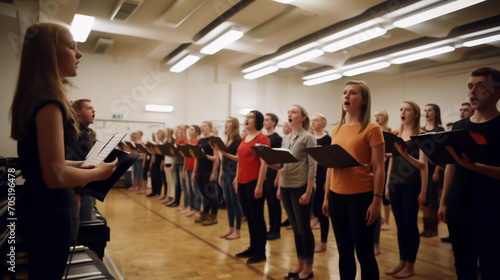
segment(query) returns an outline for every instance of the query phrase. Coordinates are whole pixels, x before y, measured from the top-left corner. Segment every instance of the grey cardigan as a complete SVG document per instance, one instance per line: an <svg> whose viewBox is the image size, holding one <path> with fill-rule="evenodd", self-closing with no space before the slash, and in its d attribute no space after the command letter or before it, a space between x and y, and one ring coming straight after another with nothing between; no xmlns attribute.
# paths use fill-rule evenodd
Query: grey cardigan
<svg viewBox="0 0 500 280"><path fill-rule="evenodd" d="M290 139L290 135L283 136L282 148L289 149L293 156L299 160L298 162L284 164L280 172L280 180L279 178L280 187L287 188L296 188L301 187L307 184L307 180L316 176L317 163L311 156L306 153L305 148L317 146L317 140L312 134L303 129L298 134L293 141Z"/></svg>

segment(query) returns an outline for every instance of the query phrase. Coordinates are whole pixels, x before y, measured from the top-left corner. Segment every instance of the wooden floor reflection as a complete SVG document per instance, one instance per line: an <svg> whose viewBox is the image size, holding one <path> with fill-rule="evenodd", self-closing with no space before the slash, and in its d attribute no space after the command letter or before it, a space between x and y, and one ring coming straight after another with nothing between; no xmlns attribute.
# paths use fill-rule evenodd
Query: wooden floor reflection
<svg viewBox="0 0 500 280"><path fill-rule="evenodd" d="M104 203L97 203L97 207L106 219L111 230L111 239L107 246L107 255L105 259L117 279L138 280L166 280L170 279L189 280L234 279L242 280L249 279L283 279L283 275L296 265L295 251L292 231L282 228L281 238L267 243L267 262L247 266L244 259L239 259L233 256L249 247L247 223L242 224L242 237L236 240L228 241L218 237L228 229L226 210L219 210L219 224L212 226L203 226L194 223L192 218L187 218L177 212L175 208L166 207L154 198L150 198L122 189L114 188L108 195ZM416 264L416 275L408 279L421 280L433 280L454 279L453 256L450 244L441 242L439 237L447 235L446 225L440 224L438 237L422 238ZM315 254L314 279L340 279L338 273L338 255L333 233L330 228L328 248L325 252ZM399 259L394 220L391 220L391 230L382 231L380 245L381 253L377 258L380 270L381 279L395 279L391 276L387 276L383 272L396 265ZM320 230L314 230L316 241L319 242ZM112 261L121 275L113 269ZM358 268L357 279L361 279Z"/></svg>

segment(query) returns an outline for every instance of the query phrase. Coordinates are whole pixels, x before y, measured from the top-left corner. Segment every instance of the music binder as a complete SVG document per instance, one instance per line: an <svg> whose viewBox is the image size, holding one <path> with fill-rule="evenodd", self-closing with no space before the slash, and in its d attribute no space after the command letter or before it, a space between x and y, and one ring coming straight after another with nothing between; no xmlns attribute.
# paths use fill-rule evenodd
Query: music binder
<svg viewBox="0 0 500 280"><path fill-rule="evenodd" d="M389 132L383 131L383 135L385 143L385 153L390 153L394 155L398 155L399 153L396 148L394 144L395 143L397 143L402 147L407 150L408 148L407 143L401 138Z"/></svg>
<svg viewBox="0 0 500 280"><path fill-rule="evenodd" d="M136 144L136 150L141 153L148 154L152 153L146 149L146 147L142 144Z"/></svg>
<svg viewBox="0 0 500 280"><path fill-rule="evenodd" d="M479 145L469 133L468 131L461 129L457 130L437 132L431 132L411 137L414 142L434 164L440 165L449 164L455 164L456 162L452 155L447 151L446 146L450 146L455 150L456 154L460 156L464 153L467 155L472 162L486 163L486 156Z"/></svg>
<svg viewBox="0 0 500 280"><path fill-rule="evenodd" d="M288 149L276 148L270 148L264 145L258 145L250 147L257 153L257 155L260 157L269 165L274 164L283 164L287 163L298 162L298 161L291 153Z"/></svg>
<svg viewBox="0 0 500 280"><path fill-rule="evenodd" d="M220 137L212 136L208 138L211 143L219 148L219 150L223 151L227 151L228 149L228 148L225 144Z"/></svg>
<svg viewBox="0 0 500 280"><path fill-rule="evenodd" d="M83 167L90 166L96 166L104 160L123 139L126 135L126 133L121 134L117 133L115 134L109 135L101 142L96 143L92 148L87 155L83 164L82 165Z"/></svg>
<svg viewBox="0 0 500 280"><path fill-rule="evenodd" d="M339 145L335 144L336 145L329 145L314 147L310 147L305 149L308 154L312 157L321 165L328 168L342 168L362 166L369 166L366 164L362 164L360 163Z"/></svg>
<svg viewBox="0 0 500 280"><path fill-rule="evenodd" d="M177 148L171 143L167 143L159 145L158 146L158 147L163 155L168 156L173 156L180 155L178 152Z"/></svg>
<svg viewBox="0 0 500 280"><path fill-rule="evenodd" d="M183 155L183 156L187 158L192 157L193 157L190 152L189 149L190 148L186 145L178 145L177 148L181 156Z"/></svg>
<svg viewBox="0 0 500 280"><path fill-rule="evenodd" d="M199 158L206 157L206 155L202 147L197 145L190 144L188 143L187 145L189 149L194 155L194 157Z"/></svg>
<svg viewBox="0 0 500 280"><path fill-rule="evenodd" d="M112 149L114 150L105 158L104 162L111 162L118 158L118 162L115 170L110 177L104 180L91 182L85 185L84 188L89 194L97 199L102 202L109 191L120 178L133 164L140 156L140 154L130 153L116 149Z"/></svg>

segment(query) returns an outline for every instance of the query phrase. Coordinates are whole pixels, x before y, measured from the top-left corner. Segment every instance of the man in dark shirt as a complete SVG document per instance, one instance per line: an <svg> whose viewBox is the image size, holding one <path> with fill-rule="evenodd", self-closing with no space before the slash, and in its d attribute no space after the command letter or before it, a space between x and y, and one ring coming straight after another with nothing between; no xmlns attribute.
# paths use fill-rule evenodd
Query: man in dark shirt
<svg viewBox="0 0 500 280"><path fill-rule="evenodd" d="M80 133L77 142L75 154L75 160L84 160L86 156L96 141L94 131L88 127L90 124L94 123L95 117L95 112L90 99L80 99L73 102L72 106L79 122ZM92 219L93 208L95 204L95 199L86 193L83 187L75 187L75 194L80 196L81 205L80 206L80 221L87 221Z"/></svg>
<svg viewBox="0 0 500 280"><path fill-rule="evenodd" d="M477 266L479 260L479 271L483 279L498 279L498 271L497 266L500 261L500 245L495 214L499 213L497 204L500 190L500 113L497 108L497 104L500 97L500 71L489 67L473 69L468 86L468 95L471 107L476 112L471 117L460 120L453 125L453 130L462 129L468 131L481 148L482 159L472 163L465 154L457 155L452 148L447 147L457 163L446 166L442 196L438 215L442 221L447 222L454 253L457 279L476 280L478 275Z"/></svg>
<svg viewBox="0 0 500 280"><path fill-rule="evenodd" d="M274 240L280 238L280 233L281 217L282 213L280 201L276 197L278 187L273 185L276 177L277 171L269 167L266 174L265 189L265 197L267 201L269 213L269 220L270 228L267 234L267 240ZM271 148L281 148L282 138L279 134L275 132L275 128L278 123L279 119L275 114L271 113L266 113L264 120L264 127L267 132L267 136L270 140Z"/></svg>

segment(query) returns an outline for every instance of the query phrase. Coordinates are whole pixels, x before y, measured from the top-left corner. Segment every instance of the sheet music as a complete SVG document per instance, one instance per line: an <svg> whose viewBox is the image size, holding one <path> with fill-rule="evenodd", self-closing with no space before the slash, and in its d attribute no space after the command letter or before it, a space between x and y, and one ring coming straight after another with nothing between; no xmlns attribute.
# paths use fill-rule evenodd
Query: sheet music
<svg viewBox="0 0 500 280"><path fill-rule="evenodd" d="M85 161L82 165L83 167L88 166L96 166L104 160L113 150L117 145L126 135L126 133L116 133L118 134L113 134L106 137L104 141L100 142L92 147L91 151L88 154Z"/></svg>

